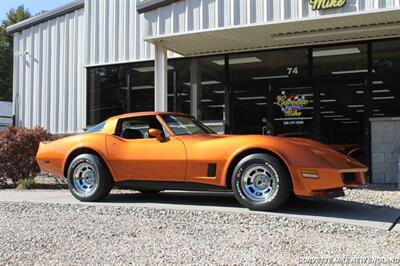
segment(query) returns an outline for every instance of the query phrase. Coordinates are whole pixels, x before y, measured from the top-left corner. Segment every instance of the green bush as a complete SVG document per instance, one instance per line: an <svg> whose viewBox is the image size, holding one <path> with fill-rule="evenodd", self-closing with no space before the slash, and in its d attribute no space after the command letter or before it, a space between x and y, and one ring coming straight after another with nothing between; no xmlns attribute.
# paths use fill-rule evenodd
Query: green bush
<svg viewBox="0 0 400 266"><path fill-rule="evenodd" d="M4 185L9 177L15 185L19 180L24 179L33 179L40 171L35 158L40 142L42 141L55 139L55 137L49 132L41 128L30 129L10 127L5 130L0 132L0 185Z"/></svg>

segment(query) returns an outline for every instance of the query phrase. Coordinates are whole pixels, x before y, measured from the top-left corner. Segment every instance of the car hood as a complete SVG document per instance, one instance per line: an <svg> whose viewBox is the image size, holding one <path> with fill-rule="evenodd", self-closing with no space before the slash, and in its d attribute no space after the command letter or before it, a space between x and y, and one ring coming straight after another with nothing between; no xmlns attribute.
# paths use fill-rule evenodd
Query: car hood
<svg viewBox="0 0 400 266"><path fill-rule="evenodd" d="M280 154L292 162L305 165L313 159L318 158L318 161L323 161L332 167L341 169L362 168L366 168L366 166L354 159L339 152L324 144L310 139L302 138L293 138L259 135L239 135L217 134L199 134L197 135L192 135L176 136L179 138L189 143L196 145L207 145L208 148L211 141L212 143L212 147L217 147L220 145L224 147L231 146L235 146L234 149L244 146L249 143L251 143L251 148L259 148L272 149L276 151L280 151Z"/></svg>

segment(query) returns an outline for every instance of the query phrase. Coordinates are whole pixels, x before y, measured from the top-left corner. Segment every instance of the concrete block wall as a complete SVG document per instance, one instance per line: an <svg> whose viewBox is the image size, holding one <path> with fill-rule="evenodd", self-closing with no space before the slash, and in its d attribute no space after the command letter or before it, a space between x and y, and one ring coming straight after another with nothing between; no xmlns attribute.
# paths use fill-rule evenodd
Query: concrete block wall
<svg viewBox="0 0 400 266"><path fill-rule="evenodd" d="M371 123L372 163L372 178L374 183L396 183L400 185L400 167L399 163L400 157L400 117L384 117L380 118L370 118Z"/></svg>

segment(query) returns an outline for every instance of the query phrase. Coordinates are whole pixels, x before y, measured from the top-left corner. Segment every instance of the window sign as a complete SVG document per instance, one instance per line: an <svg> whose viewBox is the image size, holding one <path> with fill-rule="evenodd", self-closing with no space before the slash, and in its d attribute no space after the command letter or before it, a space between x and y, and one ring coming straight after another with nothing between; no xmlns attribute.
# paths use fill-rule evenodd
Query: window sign
<svg viewBox="0 0 400 266"><path fill-rule="evenodd" d="M309 104L309 100L303 95L304 96L298 95L286 95L285 91L282 91L282 94L277 96L277 103L280 107L285 117L298 117L302 116L302 109Z"/></svg>
<svg viewBox="0 0 400 266"><path fill-rule="evenodd" d="M311 100L307 99L307 96L311 94L288 93L283 89L276 97L276 106L279 107L280 113L277 113L274 119L276 121L281 121L283 125L303 125L305 120L309 120L312 119L312 115L309 112L305 113L306 110L311 110L312 106L310 106Z"/></svg>

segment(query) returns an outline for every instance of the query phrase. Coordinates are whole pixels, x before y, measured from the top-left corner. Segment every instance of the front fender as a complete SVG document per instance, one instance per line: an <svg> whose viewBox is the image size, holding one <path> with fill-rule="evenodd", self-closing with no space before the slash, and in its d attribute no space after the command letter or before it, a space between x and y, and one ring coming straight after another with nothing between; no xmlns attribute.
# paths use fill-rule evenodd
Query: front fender
<svg viewBox="0 0 400 266"><path fill-rule="evenodd" d="M365 183L365 173L368 169L365 166L351 158L336 151L318 142L306 139L295 139L275 137L259 136L252 136L247 142L243 141L245 144L235 151L229 159L224 171L225 177L227 177L230 166L235 159L250 150L264 150L277 156L286 166L290 173L292 180L293 188L296 195L309 196L314 195L315 191L335 189L340 189L345 185L342 178L342 173L356 173L357 179L357 184L361 184ZM318 179L307 179L303 177L302 172L309 170L316 171L321 174Z"/></svg>

